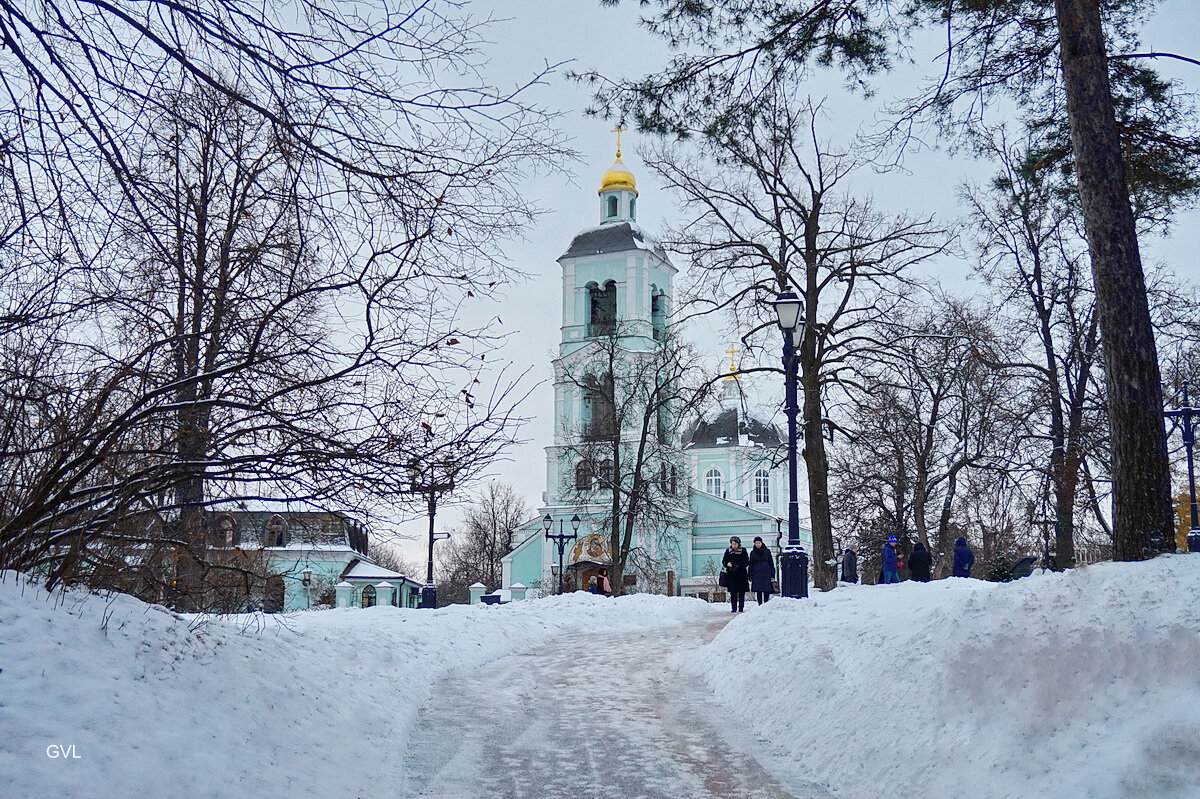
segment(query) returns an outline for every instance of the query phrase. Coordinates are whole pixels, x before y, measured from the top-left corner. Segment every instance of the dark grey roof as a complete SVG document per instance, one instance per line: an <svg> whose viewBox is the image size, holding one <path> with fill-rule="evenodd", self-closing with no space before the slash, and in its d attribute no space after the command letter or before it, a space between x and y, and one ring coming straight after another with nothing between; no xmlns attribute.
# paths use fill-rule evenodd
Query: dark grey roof
<svg viewBox="0 0 1200 799"><path fill-rule="evenodd" d="M586 230L576 235L565 253L561 257L575 257L640 249L652 251L665 258L660 246L652 240L647 239L640 229L628 222L604 224L599 227Z"/></svg>
<svg viewBox="0 0 1200 799"><path fill-rule="evenodd" d="M683 437L683 447L710 448L737 446L743 437L748 444L771 448L779 446L781 442L779 431L773 425L750 416L745 418L735 409L726 409L710 420L701 419L695 422Z"/></svg>

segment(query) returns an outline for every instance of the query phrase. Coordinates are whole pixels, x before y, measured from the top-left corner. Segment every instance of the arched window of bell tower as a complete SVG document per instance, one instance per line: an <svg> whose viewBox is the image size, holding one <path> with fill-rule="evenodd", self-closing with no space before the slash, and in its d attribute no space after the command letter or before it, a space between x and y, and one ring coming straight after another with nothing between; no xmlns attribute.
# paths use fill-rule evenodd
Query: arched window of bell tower
<svg viewBox="0 0 1200 799"><path fill-rule="evenodd" d="M651 299L651 317L653 336L655 340L663 340L666 333L666 297L664 293L656 289L652 289L653 293Z"/></svg>
<svg viewBox="0 0 1200 799"><path fill-rule="evenodd" d="M611 219L617 218L619 214L618 199L617 195L610 195L607 199L606 203L607 207L607 217Z"/></svg>
<svg viewBox="0 0 1200 799"><path fill-rule="evenodd" d="M589 286L590 307L588 329L588 336L610 335L615 331L617 291L615 281L606 281L603 290L593 284Z"/></svg>

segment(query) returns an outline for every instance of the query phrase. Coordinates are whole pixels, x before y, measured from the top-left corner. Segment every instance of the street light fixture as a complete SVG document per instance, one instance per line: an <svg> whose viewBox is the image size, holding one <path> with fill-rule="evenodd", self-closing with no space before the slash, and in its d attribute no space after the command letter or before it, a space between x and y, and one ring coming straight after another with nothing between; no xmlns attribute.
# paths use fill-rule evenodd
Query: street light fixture
<svg viewBox="0 0 1200 799"><path fill-rule="evenodd" d="M312 580L312 572L311 568L306 566L301 575L301 581L306 593L306 608L311 608L311 601L310 588Z"/></svg>
<svg viewBox="0 0 1200 799"><path fill-rule="evenodd" d="M1188 395L1188 384L1183 382L1183 408L1163 412L1166 417L1179 419L1182 438L1186 453L1190 503L1190 526L1187 542L1189 552L1200 552L1200 510L1197 503L1196 480L1194 467L1193 450L1195 439L1195 427L1197 419L1200 415L1200 409L1191 407Z"/></svg>
<svg viewBox="0 0 1200 799"><path fill-rule="evenodd" d="M424 494L426 499L428 522L428 557L427 580L422 592L420 608L436 609L436 586L434 582L434 561L433 557L435 541L449 537L450 533L435 533L434 528L437 500L440 495L452 491L455 487L455 476L460 466L450 460L439 463L423 464L419 458L412 458L408 466L410 474L410 490L414 493Z"/></svg>
<svg viewBox="0 0 1200 799"><path fill-rule="evenodd" d="M582 520L580 516L576 513L570 520L573 533L568 535L563 532L563 519L559 518L559 533L554 535L551 531L553 526L553 518L548 512L542 520L546 538L553 541L557 544L558 556L558 582L556 594L563 594L563 558L565 548L568 542L576 539Z"/></svg>
<svg viewBox="0 0 1200 799"><path fill-rule="evenodd" d="M799 533L797 438L798 396L798 350L803 340L804 322L801 318L802 301L793 291L784 291L778 295L773 303L783 338L783 362L785 374L785 411L788 421L788 465L789 475L788 542L780 558L781 584L781 596L799 598L808 596L807 577L808 557L800 544Z"/></svg>

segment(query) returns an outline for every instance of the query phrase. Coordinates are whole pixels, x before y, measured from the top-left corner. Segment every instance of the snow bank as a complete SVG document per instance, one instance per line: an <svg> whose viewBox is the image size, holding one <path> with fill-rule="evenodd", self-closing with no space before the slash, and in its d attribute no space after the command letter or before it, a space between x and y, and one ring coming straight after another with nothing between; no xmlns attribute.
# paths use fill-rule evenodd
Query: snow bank
<svg viewBox="0 0 1200 799"><path fill-rule="evenodd" d="M543 643L562 631L589 627L598 631L642 630L707 615L707 604L645 595L612 600L583 593L501 606L451 607L434 611L390 608L328 610L284 617L242 616L210 621L176 614L125 596L100 597L70 592L50 595L11 572L0 583L0 769L0 797L110 797L166 794L201 797L309 795L346 796L391 795L390 786L402 785L403 750L417 710L428 697L432 683L450 668L475 666Z"/></svg>
<svg viewBox="0 0 1200 799"><path fill-rule="evenodd" d="M1100 564L1061 574L1036 575L1007 585L960 579L841 589L801 602L775 601L737 618L682 666L706 678L715 689L736 681L747 689L737 707L783 763L849 797L1085 797L1200 797L1200 556L1176 555L1138 564Z"/></svg>

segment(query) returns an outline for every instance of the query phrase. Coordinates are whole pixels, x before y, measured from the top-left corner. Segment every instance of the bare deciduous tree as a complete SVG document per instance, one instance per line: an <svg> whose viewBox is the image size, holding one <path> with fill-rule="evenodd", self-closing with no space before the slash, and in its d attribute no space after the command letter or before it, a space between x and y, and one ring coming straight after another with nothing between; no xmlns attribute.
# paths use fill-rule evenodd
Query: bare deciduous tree
<svg viewBox="0 0 1200 799"><path fill-rule="evenodd" d="M676 148L664 148L646 161L682 199L683 210L695 220L664 238L666 245L690 258L697 271L697 284L686 305L693 313L727 312L748 350L774 351L778 339L770 304L781 290L795 290L802 299L803 336L798 349L804 455L814 544L814 573L817 586L826 591L836 584L829 502L827 439L833 429L825 413L831 387L851 378L858 356L881 345L873 336L873 323L889 316L915 282L911 268L944 249L950 236L930 220L887 216L841 189L846 177L863 165L850 155L836 155L816 134L819 108L810 103L798 107L784 89L754 109L748 110L725 132L699 142L703 160L688 159Z"/></svg>

